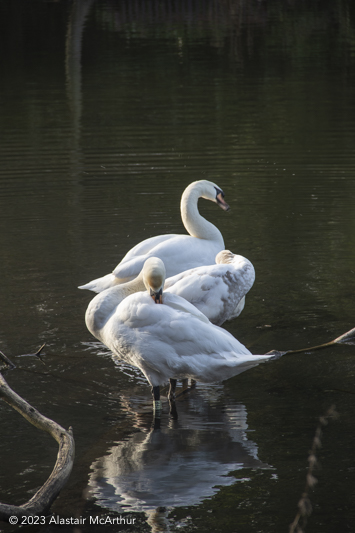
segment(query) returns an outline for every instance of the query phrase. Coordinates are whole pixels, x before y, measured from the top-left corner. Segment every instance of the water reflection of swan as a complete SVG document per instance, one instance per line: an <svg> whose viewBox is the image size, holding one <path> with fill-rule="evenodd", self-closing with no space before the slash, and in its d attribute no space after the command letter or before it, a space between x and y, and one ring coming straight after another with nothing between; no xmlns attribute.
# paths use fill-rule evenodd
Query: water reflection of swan
<svg viewBox="0 0 355 533"><path fill-rule="evenodd" d="M172 293L182 297L196 307L214 324L220 325L225 321L239 316L245 306L245 296L252 286L255 279L255 272L252 264L245 258L223 249L216 257L216 264L194 268L167 279L164 285L164 291ZM145 290L143 279L143 268L141 272L134 280L116 286L114 297L117 306L125 298L131 294ZM102 296L96 299L96 305L103 306L106 300L110 301L113 293L107 290L101 292Z"/></svg>
<svg viewBox="0 0 355 533"><path fill-rule="evenodd" d="M216 254L225 248L223 238L218 229L199 214L197 203L199 197L210 200L218 204L223 210L228 210L230 206L225 202L223 191L216 185L210 181L202 180L191 183L184 192L181 199L181 215L183 223L189 235L178 235L172 234L156 236L143 241L129 251L112 273L79 287L99 292L116 284L128 281L136 277L143 267L144 262L148 257L155 256L161 258L165 264L168 277L175 275L188 269L203 265L210 265L214 263Z"/></svg>
<svg viewBox="0 0 355 533"><path fill-rule="evenodd" d="M155 402L159 402L160 396L159 387L170 379L172 386L176 385L176 379L189 378L207 383L225 380L273 357L272 355L254 355L227 331L214 325L195 307L182 298L170 293L164 293L162 305L156 305L157 301L162 301L162 288L165 278L164 262L157 258L150 258L144 263L143 274L144 284L150 293L136 293L129 296L118 305L116 299L117 286L98 295L90 302L85 317L88 330L106 345L113 353L141 370L152 387Z"/></svg>
<svg viewBox="0 0 355 533"><path fill-rule="evenodd" d="M118 512L145 512L153 524L153 531L159 530L154 521L160 516L156 509L195 505L218 492L217 486L228 486L236 482L236 478L228 474L246 468L271 468L259 460L257 444L248 439L247 412L245 406L227 399L223 396L214 401L208 396L204 398L200 391L196 391L192 397L181 402L179 409L180 417L179 422L173 423L158 432L151 431L147 434L141 432L135 433L127 440L117 443L109 449L107 454L93 463L89 483L90 495L96 499L96 505ZM240 480L245 480L244 473Z"/></svg>

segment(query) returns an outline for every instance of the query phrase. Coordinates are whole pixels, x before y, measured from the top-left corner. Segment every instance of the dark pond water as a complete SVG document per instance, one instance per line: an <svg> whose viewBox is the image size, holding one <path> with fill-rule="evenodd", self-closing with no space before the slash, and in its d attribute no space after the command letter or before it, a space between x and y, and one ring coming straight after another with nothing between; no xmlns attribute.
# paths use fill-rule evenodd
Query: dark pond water
<svg viewBox="0 0 355 533"><path fill-rule="evenodd" d="M53 1L2 0L0 4L1 45L0 122L0 241L1 303L0 350L19 364L16 370L4 372L9 385L32 405L65 427L73 426L77 455L71 478L52 508L60 518L83 517L83 525L27 527L30 532L159 531L248 533L287 532L305 485L309 452L319 418L334 404L340 417L324 428L315 488L310 495L313 507L306 529L315 533L355 531L354 391L355 346L341 345L322 351L291 355L254 369L214 387L201 386L178 402L179 421L171 421L165 405L159 431L152 431L151 393L143 377L132 368L114 363L108 351L91 337L84 324L84 313L92 294L77 290L77 286L111 271L131 247L145 238L163 233L184 233L178 206L183 189L195 179L210 179L224 189L231 210L226 214L208 202L200 201L200 212L221 230L227 248L252 260L257 276L241 316L224 326L254 353L312 346L332 339L355 326L355 11L352 1L250 1ZM57 453L57 443L30 425L2 401L0 452L0 502L18 504L27 501L50 475ZM89 522L92 517L125 517L127 524L98 526ZM45 342L45 367L38 359L16 357L36 349ZM1 532L17 531L19 527L1 523Z"/></svg>

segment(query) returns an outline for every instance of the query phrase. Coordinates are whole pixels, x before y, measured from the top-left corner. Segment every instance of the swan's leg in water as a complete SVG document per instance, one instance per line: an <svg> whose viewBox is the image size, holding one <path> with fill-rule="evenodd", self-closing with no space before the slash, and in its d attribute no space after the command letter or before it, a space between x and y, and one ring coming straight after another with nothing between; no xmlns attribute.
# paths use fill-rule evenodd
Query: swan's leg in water
<svg viewBox="0 0 355 533"><path fill-rule="evenodd" d="M175 399L175 393L177 381L176 379L170 378L170 384L168 396L169 400L171 400Z"/></svg>
<svg viewBox="0 0 355 533"><path fill-rule="evenodd" d="M197 381L191 378L190 381L190 389L188 386L188 382L189 382L188 378L184 378L182 381L182 390L179 394L179 395L190 391L196 387Z"/></svg>
<svg viewBox="0 0 355 533"><path fill-rule="evenodd" d="M168 396L169 400L170 410L170 414L173 419L176 420L178 419L178 415L175 402L175 393L177 381L176 379L170 378L170 384Z"/></svg>
<svg viewBox="0 0 355 533"><path fill-rule="evenodd" d="M182 381L182 387L183 391L188 388L188 379L186 378L185 377Z"/></svg>
<svg viewBox="0 0 355 533"><path fill-rule="evenodd" d="M153 387L152 388L153 400L154 410L155 416L160 416L162 406L160 398L160 386L155 386Z"/></svg>

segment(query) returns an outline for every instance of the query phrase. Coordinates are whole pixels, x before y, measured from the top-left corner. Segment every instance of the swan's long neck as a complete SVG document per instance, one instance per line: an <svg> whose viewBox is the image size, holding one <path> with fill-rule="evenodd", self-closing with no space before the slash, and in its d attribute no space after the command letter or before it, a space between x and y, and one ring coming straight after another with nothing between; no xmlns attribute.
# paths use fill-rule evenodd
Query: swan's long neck
<svg viewBox="0 0 355 533"><path fill-rule="evenodd" d="M131 294L145 290L142 273L134 279L126 283L115 286L102 292L95 296L88 306L85 317L86 324L88 329L98 339L102 340L100 332L121 301Z"/></svg>
<svg viewBox="0 0 355 533"><path fill-rule="evenodd" d="M198 208L198 199L203 196L203 188L196 183L190 185L184 192L181 199L181 215L183 223L188 233L192 236L198 238L220 242L224 248L224 243L223 238L219 230L215 226L200 215Z"/></svg>

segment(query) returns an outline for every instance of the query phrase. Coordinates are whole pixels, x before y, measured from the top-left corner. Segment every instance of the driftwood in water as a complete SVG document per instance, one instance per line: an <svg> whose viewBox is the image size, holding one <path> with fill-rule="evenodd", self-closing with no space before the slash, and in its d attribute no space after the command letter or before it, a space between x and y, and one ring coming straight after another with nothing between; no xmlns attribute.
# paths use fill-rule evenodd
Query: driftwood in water
<svg viewBox="0 0 355 533"><path fill-rule="evenodd" d="M282 351L276 350L272 350L265 355L274 354L276 358L285 355L299 353L304 352L308 352L325 348L333 346L336 344L351 344L349 345L355 344L355 328L352 329L333 340L323 344L305 348L293 350Z"/></svg>
<svg viewBox="0 0 355 533"><path fill-rule="evenodd" d="M59 449L56 462L53 470L49 478L31 499L23 505L19 506L4 504L0 503L0 520L7 521L11 515L17 517L43 515L48 511L51 505L69 478L73 465L74 460L75 446L71 428L67 431L55 422L45 417L12 390L0 373L0 397L12 407L18 411L23 417L36 427L50 434L59 443Z"/></svg>

